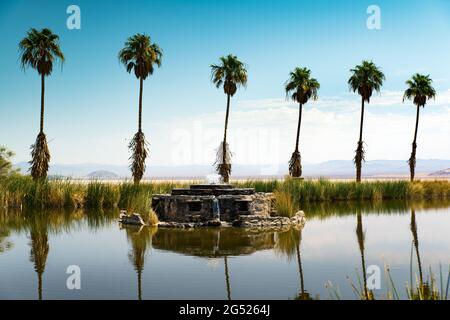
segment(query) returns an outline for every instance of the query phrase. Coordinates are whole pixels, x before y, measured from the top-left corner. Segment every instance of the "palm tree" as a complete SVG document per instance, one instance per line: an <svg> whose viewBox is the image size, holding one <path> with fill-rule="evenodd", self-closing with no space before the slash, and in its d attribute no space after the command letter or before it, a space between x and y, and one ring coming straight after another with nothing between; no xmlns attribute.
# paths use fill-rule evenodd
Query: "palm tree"
<svg viewBox="0 0 450 320"><path fill-rule="evenodd" d="M291 96L292 100L296 101L299 105L299 115L297 131L295 151L294 152L289 163L289 172L292 177L301 177L302 174L301 157L299 150L299 139L302 115L302 108L310 99L317 100L318 97L317 92L320 87L319 81L311 77L311 71L306 68L297 68L292 72L290 73L290 77L285 86L286 95L287 97Z"/></svg>
<svg viewBox="0 0 450 320"><path fill-rule="evenodd" d="M216 170L221 177L223 182L228 183L231 172L231 153L227 141L227 132L229 115L230 101L231 97L236 93L238 87L242 86L246 86L247 80L247 71L245 66L236 56L229 54L230 55L220 57L219 64L215 64L211 65L211 79L218 89L223 85L224 92L227 96L227 105L225 121L224 138L217 152L216 164Z"/></svg>
<svg viewBox="0 0 450 320"><path fill-rule="evenodd" d="M65 58L59 45L59 37L46 28L39 31L33 28L28 31L27 35L19 44L21 65L24 70L28 67L36 69L41 78L41 103L40 126L40 130L35 143L31 147L32 160L30 161L31 169L30 167L31 174L34 180L46 178L49 166L50 159L50 155L44 130L44 106L45 84L45 77L50 76L53 70L53 63L57 58L63 63Z"/></svg>
<svg viewBox="0 0 450 320"><path fill-rule="evenodd" d="M135 183L138 184L144 175L145 169L145 161L148 154L148 144L142 131L142 108L143 82L148 76L153 74L154 70L154 65L161 66L162 60L162 49L156 44L151 42L150 36L143 34L137 34L128 38L123 49L119 53L119 60L126 68L127 72L131 73L133 70L140 83L139 100L138 131L134 136L129 145L132 154L130 158L132 162L130 166Z"/></svg>
<svg viewBox="0 0 450 320"><path fill-rule="evenodd" d="M365 159L364 154L363 142L362 138L363 132L364 112L365 102L370 103L370 99L374 91L379 92L385 78L384 74L380 70L372 61L363 61L361 64L350 70L352 74L348 82L351 91L356 92L361 96L361 100L362 107L361 111L360 130L359 139L354 160L356 167L356 181L361 182L361 171L362 163Z"/></svg>
<svg viewBox="0 0 450 320"><path fill-rule="evenodd" d="M414 74L411 79L406 82L408 87L405 91L403 101L407 100L412 100L417 107L416 123L415 128L414 138L412 146L412 152L409 160L410 172L411 181L414 181L416 161L416 152L417 144L416 144L418 128L419 121L420 107L425 107L427 100L432 98L434 99L436 95L436 92L432 85L432 80L428 75Z"/></svg>

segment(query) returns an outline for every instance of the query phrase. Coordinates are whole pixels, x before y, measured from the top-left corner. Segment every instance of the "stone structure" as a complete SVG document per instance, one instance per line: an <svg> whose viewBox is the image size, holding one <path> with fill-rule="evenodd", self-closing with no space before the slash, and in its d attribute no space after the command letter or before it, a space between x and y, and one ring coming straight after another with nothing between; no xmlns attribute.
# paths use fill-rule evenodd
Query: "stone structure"
<svg viewBox="0 0 450 320"><path fill-rule="evenodd" d="M167 221L181 223L212 223L212 221L232 222L238 219L242 216L269 216L275 213L273 195L269 193L258 193L252 188L235 188L230 185L212 185L193 185L188 189L174 189L171 194L155 195L152 200L152 206L161 221Z"/></svg>

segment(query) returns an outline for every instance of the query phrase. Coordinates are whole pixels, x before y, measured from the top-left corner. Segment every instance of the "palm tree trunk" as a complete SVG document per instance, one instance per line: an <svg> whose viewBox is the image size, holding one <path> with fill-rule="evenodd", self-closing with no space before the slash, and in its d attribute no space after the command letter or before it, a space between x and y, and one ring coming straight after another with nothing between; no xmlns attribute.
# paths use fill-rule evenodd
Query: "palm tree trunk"
<svg viewBox="0 0 450 320"><path fill-rule="evenodd" d="M139 101L139 107L138 124L138 131L141 132L142 132L142 108L143 90L143 79L144 78L140 77L140 84Z"/></svg>
<svg viewBox="0 0 450 320"><path fill-rule="evenodd" d="M222 147L222 165L226 166L230 164L227 163L227 132L229 116L230 102L230 94L227 94L227 104L225 120L224 133L224 135ZM224 184L229 182L229 177L228 173L223 175L222 176ZM227 168L225 171L229 172L228 171Z"/></svg>
<svg viewBox="0 0 450 320"><path fill-rule="evenodd" d="M138 275L137 273L138 277L138 300L142 300L142 271L140 270L138 270Z"/></svg>
<svg viewBox="0 0 450 320"><path fill-rule="evenodd" d="M45 87L45 76L43 73L41 76L41 105L40 124L40 133L43 133L44 129L44 105Z"/></svg>
<svg viewBox="0 0 450 320"><path fill-rule="evenodd" d="M231 292L230 283L228 267L227 257L225 256L224 256L225 274L226 285L227 293L227 299L230 300L231 300Z"/></svg>
<svg viewBox="0 0 450 320"><path fill-rule="evenodd" d="M229 117L230 100L230 96L228 93L227 98L227 104L226 113L224 130L223 149L223 163L225 163L226 159L226 152L227 134L228 123Z"/></svg>
<svg viewBox="0 0 450 320"><path fill-rule="evenodd" d="M42 295L42 274L40 271L38 274L38 300L42 300L43 296Z"/></svg>
<svg viewBox="0 0 450 320"><path fill-rule="evenodd" d="M289 162L289 174L293 177L300 178L302 174L301 157L299 150L299 140L301 124L302 116L302 103L299 103L299 115L297 131L295 151L293 153Z"/></svg>
<svg viewBox="0 0 450 320"><path fill-rule="evenodd" d="M360 248L361 260L363 277L364 295L365 299L369 300L369 295L367 285L367 278L365 261L364 252L364 235L362 219L362 215L359 211L359 213L357 213L357 235L359 247Z"/></svg>
<svg viewBox="0 0 450 320"><path fill-rule="evenodd" d="M299 107L299 114L298 125L297 130L296 143L295 151L298 152L299 150L299 140L300 132L302 117L302 105L300 102Z"/></svg>
<svg viewBox="0 0 450 320"><path fill-rule="evenodd" d="M297 244L296 249L298 264L299 271L300 277L301 293L302 299L305 295L304 284L304 280L302 267L300 249L300 245L298 245Z"/></svg>
<svg viewBox="0 0 450 320"><path fill-rule="evenodd" d="M361 178L362 162L364 158L364 153L362 137L363 135L364 112L365 105L363 97L362 99L361 114L360 127L360 131L358 145L356 152L355 158L356 170L356 180L357 182L361 182Z"/></svg>
<svg viewBox="0 0 450 320"><path fill-rule="evenodd" d="M421 262L419 250L419 246L417 228L416 220L415 215L415 210L411 209L411 229L413 237L413 241L416 253L418 264L419 274L420 286L424 285L423 284L423 275Z"/></svg>
<svg viewBox="0 0 450 320"><path fill-rule="evenodd" d="M409 160L410 172L410 177L411 181L414 181L415 173L416 160L416 156L417 142L416 144L417 138L418 129L420 110L420 105L417 105L417 109L416 122L415 128L414 139L412 145L412 152Z"/></svg>

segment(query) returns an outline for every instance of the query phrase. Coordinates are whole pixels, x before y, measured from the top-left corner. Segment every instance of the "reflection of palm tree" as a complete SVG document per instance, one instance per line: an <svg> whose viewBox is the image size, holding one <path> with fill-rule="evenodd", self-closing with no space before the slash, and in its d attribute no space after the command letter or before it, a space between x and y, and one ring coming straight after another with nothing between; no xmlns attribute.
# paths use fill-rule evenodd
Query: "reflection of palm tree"
<svg viewBox="0 0 450 320"><path fill-rule="evenodd" d="M30 244L31 248L30 255L30 261L34 263L35 270L38 275L38 296L39 300L42 300L42 276L45 270L46 262L49 250L48 237L46 228L40 228L36 226L32 226L30 233Z"/></svg>
<svg viewBox="0 0 450 320"><path fill-rule="evenodd" d="M309 293L305 289L304 282L304 278L301 257L301 239L302 234L301 230L292 227L289 231L283 232L277 234L277 241L275 247L274 246L275 251L285 256L289 259L291 259L296 255L298 266L300 281L300 293L296 297L297 300L310 300L311 298Z"/></svg>
<svg viewBox="0 0 450 320"><path fill-rule="evenodd" d="M368 289L367 288L367 279L365 262L364 251L365 233L364 235L362 220L362 215L360 211L357 214L357 226L356 231L358 242L359 247L361 255L362 271L363 275L364 289L363 287L364 292L364 296L365 300L370 298Z"/></svg>
<svg viewBox="0 0 450 320"><path fill-rule="evenodd" d="M138 291L138 299L142 301L142 273L144 269L146 253L151 244L152 237L155 233L157 231L153 228L139 227L141 228L131 227L126 227L127 236L131 244L131 250L128 255L130 261L133 265L137 273Z"/></svg>
<svg viewBox="0 0 450 320"><path fill-rule="evenodd" d="M228 265L227 256L224 256L225 275L226 284L227 294L227 299L230 300L231 300L231 292L230 281Z"/></svg>
<svg viewBox="0 0 450 320"><path fill-rule="evenodd" d="M302 235L301 230L298 232L299 238L299 240L296 247L296 251L298 264L300 279L301 291L299 295L297 296L297 300L311 300L310 294L306 292L304 286L304 278L302 266L301 257L300 247L301 243L301 237Z"/></svg>
<svg viewBox="0 0 450 320"><path fill-rule="evenodd" d="M418 264L420 285L424 284L423 283L423 278L422 267L420 258L419 247L418 237L416 220L415 211L414 209L411 209L411 221L410 226L413 237L413 243L415 248Z"/></svg>

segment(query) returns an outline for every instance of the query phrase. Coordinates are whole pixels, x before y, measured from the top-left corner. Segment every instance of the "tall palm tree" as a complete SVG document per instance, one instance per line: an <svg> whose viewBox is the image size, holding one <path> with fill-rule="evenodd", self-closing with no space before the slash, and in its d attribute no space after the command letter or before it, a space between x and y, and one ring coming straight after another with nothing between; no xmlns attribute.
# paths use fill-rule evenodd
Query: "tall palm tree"
<svg viewBox="0 0 450 320"><path fill-rule="evenodd" d="M291 72L288 80L285 85L286 96L299 103L299 114L297 130L296 143L295 150L289 162L289 172L292 177L301 177L302 174L301 157L299 150L299 140L303 105L307 103L310 99L317 100L318 96L317 92L320 87L319 81L311 77L311 71L306 68L297 68Z"/></svg>
<svg viewBox="0 0 450 320"><path fill-rule="evenodd" d="M140 83L139 100L138 127L138 131L134 136L129 145L132 154L130 158L132 162L130 166L135 184L138 184L144 175L145 169L145 163L148 153L148 144L142 131L142 108L143 82L148 76L153 74L155 64L160 68L162 61L162 49L156 44L151 42L150 36L139 33L128 38L123 49L119 53L119 60L126 68L127 72L131 73L133 71Z"/></svg>
<svg viewBox="0 0 450 320"><path fill-rule="evenodd" d="M230 55L220 57L218 64L211 65L211 79L218 89L223 86L224 93L227 95L227 106L225 120L224 136L223 141L218 149L216 161L216 170L221 177L223 182L228 183L231 172L231 154L227 140L227 132L229 116L230 102L231 97L236 93L238 87L242 86L246 86L247 80L247 71L245 66L236 56L229 54Z"/></svg>
<svg viewBox="0 0 450 320"><path fill-rule="evenodd" d="M36 69L41 78L41 101L40 130L35 142L31 147L32 160L30 162L30 169L32 177L36 180L46 178L49 166L50 158L50 154L47 143L46 136L44 133L44 106L45 84L45 77L50 76L53 70L53 63L57 58L63 63L65 58L59 45L59 37L50 30L45 28L40 31L36 29L32 28L28 32L26 37L20 41L19 45L21 65L24 70L28 67Z"/></svg>
<svg viewBox="0 0 450 320"><path fill-rule="evenodd" d="M425 107L427 100L432 98L434 99L436 95L436 92L432 85L432 80L429 75L414 74L410 80L406 81L408 87L405 91L403 101L408 100L412 100L417 107L416 123L415 128L414 139L412 145L412 152L409 161L410 171L410 175L411 181L414 181L416 161L417 137L418 127L419 121L420 107Z"/></svg>
<svg viewBox="0 0 450 320"><path fill-rule="evenodd" d="M356 167L356 181L361 182L361 173L362 163L365 159L364 155L365 153L363 146L363 130L364 114L365 102L370 103L370 99L374 91L379 92L385 78L383 72L371 61L363 61L361 64L350 70L352 74L348 81L349 86L351 91L356 92L361 96L361 115L359 139L354 160Z"/></svg>

